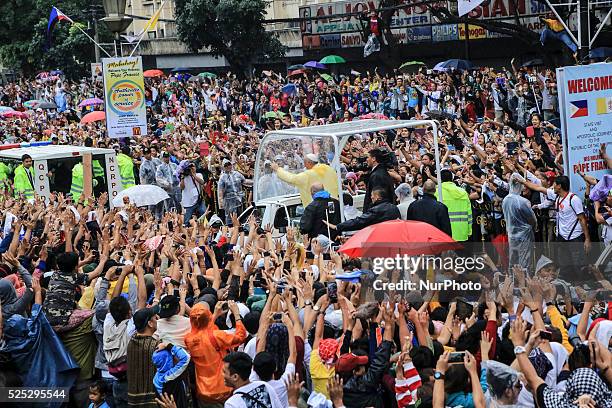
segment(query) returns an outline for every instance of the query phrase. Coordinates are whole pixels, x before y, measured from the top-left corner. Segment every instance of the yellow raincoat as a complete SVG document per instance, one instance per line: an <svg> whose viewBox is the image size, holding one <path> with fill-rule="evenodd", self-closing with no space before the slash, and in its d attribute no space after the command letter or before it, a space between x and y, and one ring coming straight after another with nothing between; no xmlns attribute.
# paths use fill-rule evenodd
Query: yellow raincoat
<svg viewBox="0 0 612 408"><path fill-rule="evenodd" d="M305 208L312 200L310 190L311 185L316 182L321 182L324 186L325 190L328 191L333 198L338 199L338 176L336 172L333 168L326 164L318 163L311 168L300 173L294 174L281 168L277 169L277 174L280 179L298 188L300 193L302 204Z"/></svg>

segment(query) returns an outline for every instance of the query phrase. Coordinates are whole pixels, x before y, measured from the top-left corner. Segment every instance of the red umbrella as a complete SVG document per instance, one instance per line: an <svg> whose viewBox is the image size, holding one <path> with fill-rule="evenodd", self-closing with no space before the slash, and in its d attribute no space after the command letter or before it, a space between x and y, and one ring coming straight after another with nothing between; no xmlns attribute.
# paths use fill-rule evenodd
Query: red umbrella
<svg viewBox="0 0 612 408"><path fill-rule="evenodd" d="M288 74L288 76L293 76L303 74L306 72L302 69L295 69L297 70L290 71Z"/></svg>
<svg viewBox="0 0 612 408"><path fill-rule="evenodd" d="M376 113L372 112L372 113L365 114L360 116L360 119L377 119L388 120L389 118L383 114L381 113Z"/></svg>
<svg viewBox="0 0 612 408"><path fill-rule="evenodd" d="M95 111L87 114L82 117L80 123L84 124L99 121L104 121L105 119L105 112L103 111Z"/></svg>
<svg viewBox="0 0 612 408"><path fill-rule="evenodd" d="M392 220L369 226L359 231L340 247L339 251L351 257L393 257L397 255L405 255L414 256L424 254L430 255L459 248L462 246L439 229L425 222L414 221Z"/></svg>
<svg viewBox="0 0 612 408"><path fill-rule="evenodd" d="M143 76L149 78L155 77L159 77L164 76L164 75L163 71L156 69L151 69L153 70L148 70L144 71Z"/></svg>

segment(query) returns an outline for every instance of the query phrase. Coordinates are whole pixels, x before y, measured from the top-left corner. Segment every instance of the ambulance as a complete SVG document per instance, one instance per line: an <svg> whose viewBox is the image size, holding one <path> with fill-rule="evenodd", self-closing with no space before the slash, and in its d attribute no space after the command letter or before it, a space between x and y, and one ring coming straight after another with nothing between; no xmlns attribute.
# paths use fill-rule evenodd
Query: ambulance
<svg viewBox="0 0 612 408"><path fill-rule="evenodd" d="M94 194L97 196L105 191L109 194L109 202L112 206L112 200L122 189L120 174L115 151L111 149L66 145L53 145L48 141L0 145L0 162L8 167L7 178L12 182L14 169L21 164L23 155L28 154L33 159L34 185L35 194L43 198L48 202L51 192L62 193L66 195L70 192L72 180L72 168L78 163L82 162L84 154L91 154L92 160L97 162L104 171L104 177L96 177L98 181L94 188Z"/></svg>

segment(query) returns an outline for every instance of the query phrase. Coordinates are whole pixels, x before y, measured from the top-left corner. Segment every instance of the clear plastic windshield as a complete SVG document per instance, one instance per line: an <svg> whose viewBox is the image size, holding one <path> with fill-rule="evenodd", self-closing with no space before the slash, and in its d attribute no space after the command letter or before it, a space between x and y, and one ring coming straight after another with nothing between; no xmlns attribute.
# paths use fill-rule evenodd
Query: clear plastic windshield
<svg viewBox="0 0 612 408"><path fill-rule="evenodd" d="M272 167L272 162L292 173L299 173L305 171L304 159L306 155L311 154L316 155L320 163L328 164L338 171L337 148L336 138L332 136L300 135L291 135L279 133L267 134L259 148L255 171L254 190L254 202L269 198L286 196L299 193L297 188L279 179Z"/></svg>

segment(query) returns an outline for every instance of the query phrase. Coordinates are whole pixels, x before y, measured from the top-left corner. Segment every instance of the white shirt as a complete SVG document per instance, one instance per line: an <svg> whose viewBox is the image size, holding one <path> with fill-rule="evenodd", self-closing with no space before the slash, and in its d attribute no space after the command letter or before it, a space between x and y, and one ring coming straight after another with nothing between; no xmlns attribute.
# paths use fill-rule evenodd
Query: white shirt
<svg viewBox="0 0 612 408"><path fill-rule="evenodd" d="M195 206L198 200L199 192L204 187L201 185L195 185L192 177L198 178L199 180L203 181L202 176L196 173L196 176L189 175L184 178L184 184L185 188L182 190L182 194L181 205L184 207L191 207Z"/></svg>
<svg viewBox="0 0 612 408"><path fill-rule="evenodd" d="M253 360L257 354L256 349L257 339L254 335L247 343L245 346L243 351L249 355Z"/></svg>
<svg viewBox="0 0 612 408"><path fill-rule="evenodd" d="M254 389L263 385L265 388L269 397L270 403L269 408L284 408L286 405L282 405L275 391L271 385L266 382L260 381L255 381L245 385L233 391L233 395L224 403L224 408L259 408L260 405L250 401L248 406L245 402L246 398L239 394L242 393L248 394ZM265 405L268 401L262 401Z"/></svg>
<svg viewBox="0 0 612 408"><path fill-rule="evenodd" d="M160 340L165 343L170 343L181 347L186 348L184 340L186 335L191 331L190 319L184 316L175 315L168 318L160 318L157 322L157 330L156 332Z"/></svg>
<svg viewBox="0 0 612 408"><path fill-rule="evenodd" d="M557 208L557 215L556 219L557 223L557 235L567 240L575 239L583 233L581 225L577 218L577 216L584 213L582 202L578 196L570 192L564 197L557 196L552 189L547 189L547 198L553 200Z"/></svg>
<svg viewBox="0 0 612 408"><path fill-rule="evenodd" d="M291 374L295 374L295 365L292 363L287 363L286 368L283 374L280 379L267 381L274 389L279 399L284 406L288 406L288 396L287 391L286 382ZM260 381L258 374L253 370L249 378L251 382Z"/></svg>

